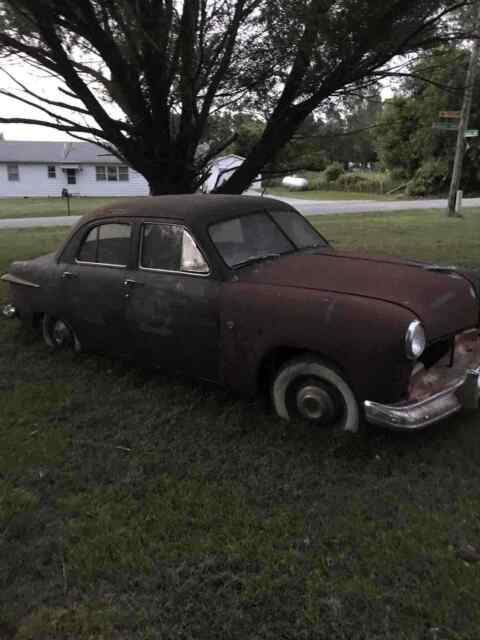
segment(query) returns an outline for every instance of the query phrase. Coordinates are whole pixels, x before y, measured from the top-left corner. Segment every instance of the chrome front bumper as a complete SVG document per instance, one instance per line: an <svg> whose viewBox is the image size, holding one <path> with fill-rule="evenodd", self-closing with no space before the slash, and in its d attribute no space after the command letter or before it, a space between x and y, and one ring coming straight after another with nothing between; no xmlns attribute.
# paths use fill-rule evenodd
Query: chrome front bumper
<svg viewBox="0 0 480 640"><path fill-rule="evenodd" d="M427 398L417 401L386 405L369 401L364 402L366 419L371 423L392 429L401 430L414 430L421 429L446 418L458 412L462 409L478 409L480 396L480 366L479 368L467 370L464 377L449 387Z"/></svg>

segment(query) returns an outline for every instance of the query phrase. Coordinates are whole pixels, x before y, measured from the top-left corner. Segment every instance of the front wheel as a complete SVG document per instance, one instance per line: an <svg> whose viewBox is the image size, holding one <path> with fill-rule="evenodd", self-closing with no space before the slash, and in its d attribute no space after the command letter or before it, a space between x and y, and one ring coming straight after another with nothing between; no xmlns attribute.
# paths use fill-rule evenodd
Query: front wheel
<svg viewBox="0 0 480 640"><path fill-rule="evenodd" d="M272 398L274 407L278 415L285 420L300 418L319 427L329 428L354 433L360 430L360 412L358 403L352 390L341 374L336 369L314 357L308 356L302 356L291 360L280 368L274 379L272 386Z"/></svg>
<svg viewBox="0 0 480 640"><path fill-rule="evenodd" d="M43 338L48 347L54 350L72 349L78 353L81 351L81 344L75 332L70 326L69 324L60 318L50 316L45 314L42 320L42 332Z"/></svg>

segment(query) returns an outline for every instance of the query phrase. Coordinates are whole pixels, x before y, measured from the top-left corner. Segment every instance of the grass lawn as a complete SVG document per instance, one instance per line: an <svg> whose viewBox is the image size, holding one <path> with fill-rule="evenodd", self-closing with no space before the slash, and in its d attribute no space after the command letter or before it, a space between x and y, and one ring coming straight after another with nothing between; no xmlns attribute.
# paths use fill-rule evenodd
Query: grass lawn
<svg viewBox="0 0 480 640"><path fill-rule="evenodd" d="M318 200L347 201L345 200L361 200L380 201L397 200L399 197L369 193L319 190L303 191L292 191L286 188L280 187L273 187L268 189L265 195L280 196L294 198Z"/></svg>
<svg viewBox="0 0 480 640"><path fill-rule="evenodd" d="M32 198L0 198L0 219L11 218L62 216L67 216L67 200L55 197ZM108 204L116 199L111 197L75 197L70 199L71 215L82 215L94 210L100 206Z"/></svg>
<svg viewBox="0 0 480 640"><path fill-rule="evenodd" d="M446 640L476 640L480 626L480 564L465 559L466 545L480 546L480 437L478 416L462 415L418 434L398 434L373 430L363 439L310 431L301 424L283 425L260 403L244 403L226 392L98 356L49 353L35 333L20 329L16 322L0 321L0 638L20 640L55 639L161 639ZM480 263L480 210L469 210L464 220L445 221L437 212L324 217L316 224L339 246L455 262ZM0 232L0 273L12 258L26 258L55 248L67 229L21 229ZM1 288L0 299L6 300L6 287Z"/></svg>

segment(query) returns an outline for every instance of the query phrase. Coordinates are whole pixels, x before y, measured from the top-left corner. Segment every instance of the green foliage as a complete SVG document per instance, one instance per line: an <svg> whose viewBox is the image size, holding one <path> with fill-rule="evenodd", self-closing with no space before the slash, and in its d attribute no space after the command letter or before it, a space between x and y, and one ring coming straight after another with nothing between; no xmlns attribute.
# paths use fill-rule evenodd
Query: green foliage
<svg viewBox="0 0 480 640"><path fill-rule="evenodd" d="M345 173L336 180L336 186L346 191L371 192L377 193L381 191L384 183L378 181L374 176L358 172L352 172L350 173Z"/></svg>
<svg viewBox="0 0 480 640"><path fill-rule="evenodd" d="M432 160L424 162L416 172L412 180L408 182L406 191L409 196L423 196L436 193L447 188L448 182L448 162L444 159Z"/></svg>
<svg viewBox="0 0 480 640"><path fill-rule="evenodd" d="M419 151L415 136L418 130L418 119L414 101L402 96L397 96L387 101L378 122L378 126L375 131L375 138L378 155L383 166L387 169L401 172L406 176L411 176L418 166L419 162Z"/></svg>
<svg viewBox="0 0 480 640"><path fill-rule="evenodd" d="M445 166L447 175L453 164L457 132L438 129L433 127L440 119L440 111L457 111L461 110L469 51L459 48L451 47L436 49L423 57L412 69L413 76L406 79L402 86L402 94L386 101L375 132L375 143L382 165L402 178L411 180L409 187L409 195L421 195L434 192L445 187L442 175ZM468 143L468 149L465 155L462 186L465 191L478 190L480 186L479 163L480 155L477 140ZM476 83L469 128L480 128L480 83ZM459 121L449 119L450 123Z"/></svg>
<svg viewBox="0 0 480 640"><path fill-rule="evenodd" d="M338 162L334 162L327 166L324 173L325 177L328 182L333 182L337 180L345 171L345 170L342 164Z"/></svg>

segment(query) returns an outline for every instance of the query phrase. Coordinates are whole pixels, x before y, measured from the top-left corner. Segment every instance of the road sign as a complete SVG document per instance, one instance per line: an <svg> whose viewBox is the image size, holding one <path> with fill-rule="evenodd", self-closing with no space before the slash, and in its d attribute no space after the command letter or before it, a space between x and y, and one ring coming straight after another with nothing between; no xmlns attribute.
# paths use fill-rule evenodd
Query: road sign
<svg viewBox="0 0 480 640"><path fill-rule="evenodd" d="M459 111L442 111L438 114L440 118L453 119L460 119L461 117L461 112Z"/></svg>
<svg viewBox="0 0 480 640"><path fill-rule="evenodd" d="M471 138L478 137L479 135L479 131L480 130L476 129L465 130L465 138Z"/></svg>
<svg viewBox="0 0 480 640"><path fill-rule="evenodd" d="M432 128L435 129L454 131L458 131L458 124L456 123L442 122L436 122L438 123L433 123Z"/></svg>

